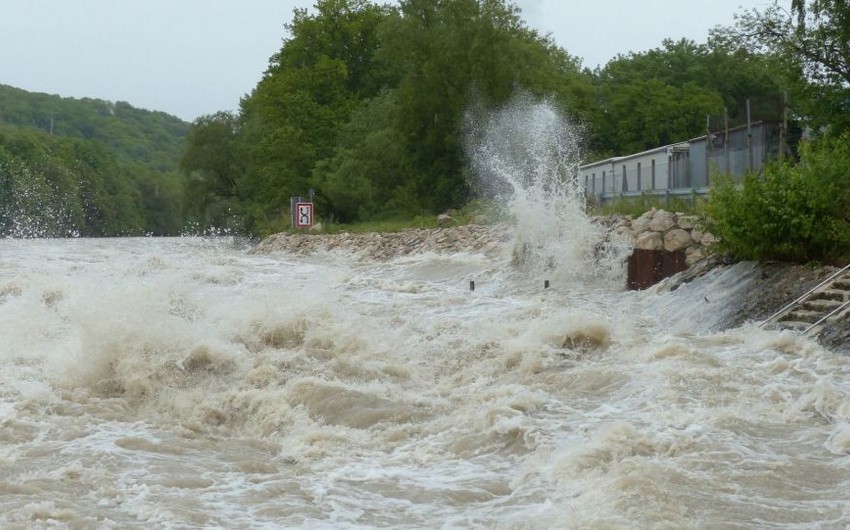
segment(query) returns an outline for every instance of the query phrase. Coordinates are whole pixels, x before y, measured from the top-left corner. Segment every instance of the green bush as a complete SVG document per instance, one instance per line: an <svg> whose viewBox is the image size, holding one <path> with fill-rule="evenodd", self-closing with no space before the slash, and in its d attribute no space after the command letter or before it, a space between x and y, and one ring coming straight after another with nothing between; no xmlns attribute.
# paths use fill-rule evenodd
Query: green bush
<svg viewBox="0 0 850 530"><path fill-rule="evenodd" d="M850 259L850 138L846 134L839 137L824 137L815 142L801 144L800 162L795 165L788 161L775 161L766 166L763 174L746 176L741 185L737 185L727 176L714 177L710 195L702 210L707 229L720 238L719 249L738 259L836 263Z"/></svg>

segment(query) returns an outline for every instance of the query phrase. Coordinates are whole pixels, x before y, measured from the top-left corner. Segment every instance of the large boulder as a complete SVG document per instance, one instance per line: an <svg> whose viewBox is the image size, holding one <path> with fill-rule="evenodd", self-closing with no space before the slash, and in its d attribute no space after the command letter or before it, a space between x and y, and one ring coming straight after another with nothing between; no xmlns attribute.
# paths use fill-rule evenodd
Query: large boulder
<svg viewBox="0 0 850 530"><path fill-rule="evenodd" d="M665 250L673 252L685 249L691 244L692 240L690 234L685 230L678 228L668 231L664 236L664 242L663 246Z"/></svg>
<svg viewBox="0 0 850 530"><path fill-rule="evenodd" d="M677 223L679 228L687 230L693 229L697 224L699 220L699 217L691 215L680 215L677 219Z"/></svg>
<svg viewBox="0 0 850 530"><path fill-rule="evenodd" d="M700 243L705 246L709 246L715 243L716 243L717 239L713 234L707 232L703 234L701 238Z"/></svg>
<svg viewBox="0 0 850 530"><path fill-rule="evenodd" d="M661 234L656 232L644 232L638 235L636 243L636 248L646 250L662 250L664 247L664 242Z"/></svg>
<svg viewBox="0 0 850 530"><path fill-rule="evenodd" d="M649 227L652 231L659 232L665 232L677 225L673 214L664 210L657 210L650 221Z"/></svg>
<svg viewBox="0 0 850 530"><path fill-rule="evenodd" d="M651 219L656 211L654 208L651 210L646 212L637 218L631 221L631 229L634 234L638 235L649 230Z"/></svg>
<svg viewBox="0 0 850 530"><path fill-rule="evenodd" d="M705 247L693 245L687 248L686 251L686 265L689 267L700 261L706 257Z"/></svg>

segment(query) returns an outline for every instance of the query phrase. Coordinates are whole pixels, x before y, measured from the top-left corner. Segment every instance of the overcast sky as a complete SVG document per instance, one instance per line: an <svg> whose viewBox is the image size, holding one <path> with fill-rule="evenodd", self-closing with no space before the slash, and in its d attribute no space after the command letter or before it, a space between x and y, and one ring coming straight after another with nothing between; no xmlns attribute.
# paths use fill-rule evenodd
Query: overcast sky
<svg viewBox="0 0 850 530"><path fill-rule="evenodd" d="M293 7L311 7L315 0L0 0L0 83L31 91L127 102L136 107L164 111L189 121L220 110L237 110L240 98L253 89L267 66L269 57L280 49L285 33L284 24L291 20ZM592 68L604 64L618 54L657 48L665 37L688 38L704 43L710 27L733 24L733 15L742 8L763 8L773 0L515 0L528 26L553 36L557 44Z"/></svg>

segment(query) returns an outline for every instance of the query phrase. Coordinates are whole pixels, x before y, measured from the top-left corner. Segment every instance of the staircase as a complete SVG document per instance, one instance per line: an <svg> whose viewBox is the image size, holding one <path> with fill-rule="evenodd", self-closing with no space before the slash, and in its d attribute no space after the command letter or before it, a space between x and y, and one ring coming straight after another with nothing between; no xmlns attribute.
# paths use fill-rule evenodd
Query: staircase
<svg viewBox="0 0 850 530"><path fill-rule="evenodd" d="M825 280L821 283L762 322L759 327L771 327L796 331L806 335L816 336L827 321L843 317L850 309L850 264Z"/></svg>

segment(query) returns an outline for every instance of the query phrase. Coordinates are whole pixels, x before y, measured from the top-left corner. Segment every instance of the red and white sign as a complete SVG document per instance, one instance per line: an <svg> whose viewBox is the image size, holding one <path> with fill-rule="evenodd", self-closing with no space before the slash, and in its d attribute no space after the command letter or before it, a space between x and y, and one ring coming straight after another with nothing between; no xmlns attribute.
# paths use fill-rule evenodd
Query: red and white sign
<svg viewBox="0 0 850 530"><path fill-rule="evenodd" d="M295 204L295 226L298 228L308 228L313 225L314 211L314 204L307 202L300 202Z"/></svg>

